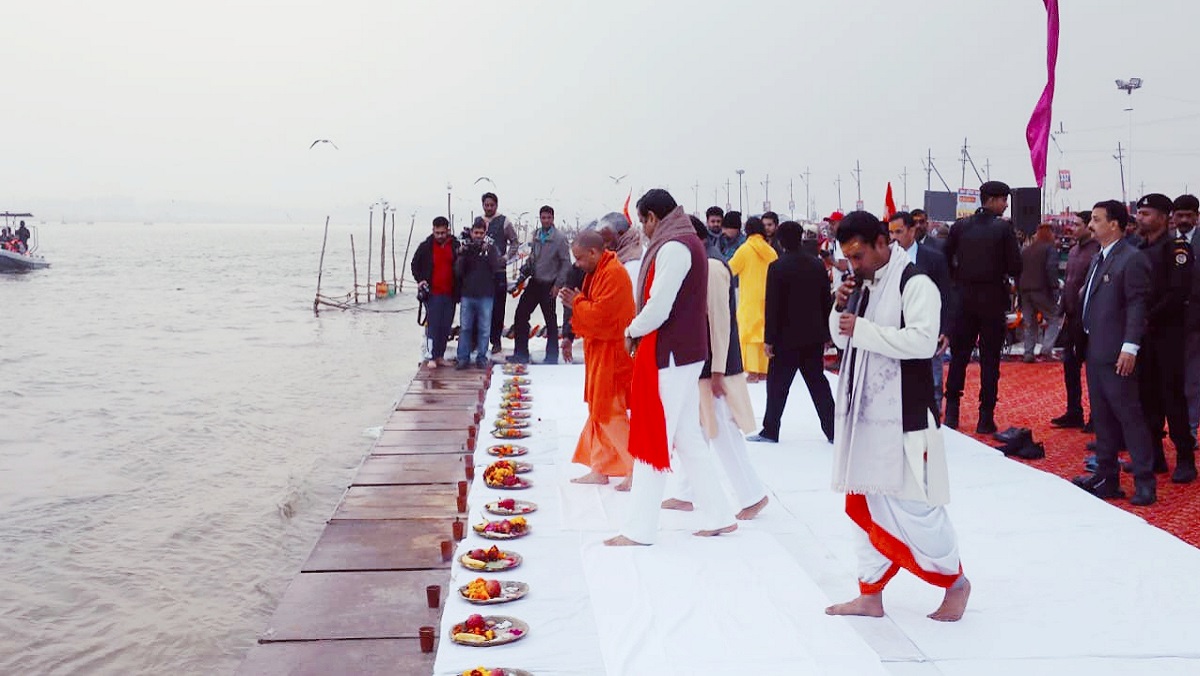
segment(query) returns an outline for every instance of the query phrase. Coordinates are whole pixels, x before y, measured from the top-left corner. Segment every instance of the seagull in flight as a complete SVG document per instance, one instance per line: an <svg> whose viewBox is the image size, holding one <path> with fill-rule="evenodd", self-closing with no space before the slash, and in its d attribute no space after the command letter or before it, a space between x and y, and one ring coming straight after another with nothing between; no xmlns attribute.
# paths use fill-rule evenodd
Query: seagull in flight
<svg viewBox="0 0 1200 676"><path fill-rule="evenodd" d="M477 184L482 181L486 181L494 187L495 187L493 180L485 176L481 176L474 181L474 184Z"/></svg>
<svg viewBox="0 0 1200 676"><path fill-rule="evenodd" d="M319 144L326 143L334 147L335 150L339 150L338 146L332 141L328 139L318 139L313 141L309 148L310 150Z"/></svg>
<svg viewBox="0 0 1200 676"><path fill-rule="evenodd" d="M626 174L619 177L609 176L610 179L614 180L614 183L619 185L623 179L624 179L629 175L627 174Z"/></svg>

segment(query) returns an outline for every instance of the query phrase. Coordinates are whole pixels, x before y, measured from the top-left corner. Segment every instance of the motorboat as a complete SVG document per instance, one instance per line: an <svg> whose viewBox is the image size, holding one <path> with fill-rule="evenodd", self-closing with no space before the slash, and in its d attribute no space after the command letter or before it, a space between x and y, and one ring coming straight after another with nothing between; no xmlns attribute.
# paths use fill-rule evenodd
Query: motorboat
<svg viewBox="0 0 1200 676"><path fill-rule="evenodd" d="M35 225L27 246L15 238L11 239L0 237L0 272L18 272L46 268L51 266L45 257L37 254L38 245L37 236L37 229ZM18 219L28 218L32 219L33 215L29 213L20 213L2 212L0 218L4 219L4 232L11 232L12 223Z"/></svg>

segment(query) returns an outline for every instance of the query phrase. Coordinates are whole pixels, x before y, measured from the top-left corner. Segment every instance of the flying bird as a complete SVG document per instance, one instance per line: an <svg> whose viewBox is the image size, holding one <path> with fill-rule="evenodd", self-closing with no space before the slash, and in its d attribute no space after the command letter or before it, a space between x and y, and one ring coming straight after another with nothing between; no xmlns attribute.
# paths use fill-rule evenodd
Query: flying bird
<svg viewBox="0 0 1200 676"><path fill-rule="evenodd" d="M486 181L494 187L496 186L493 181L489 178L485 176L481 176L474 181L474 184L477 184L482 181Z"/></svg>
<svg viewBox="0 0 1200 676"><path fill-rule="evenodd" d="M319 144L324 143L329 144L335 148L335 150L340 150L336 144L332 141L328 139L318 139L313 141L309 148L310 150Z"/></svg>
<svg viewBox="0 0 1200 676"><path fill-rule="evenodd" d="M610 175L609 178L613 180L615 184L620 184L622 180L626 178L629 174L626 174L619 177L615 177Z"/></svg>

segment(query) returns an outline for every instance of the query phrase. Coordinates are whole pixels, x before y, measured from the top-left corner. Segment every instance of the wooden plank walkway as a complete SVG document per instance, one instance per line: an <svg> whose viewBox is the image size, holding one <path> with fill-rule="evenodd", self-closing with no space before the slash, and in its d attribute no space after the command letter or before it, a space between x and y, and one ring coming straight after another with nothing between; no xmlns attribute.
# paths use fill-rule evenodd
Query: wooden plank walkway
<svg viewBox="0 0 1200 676"><path fill-rule="evenodd" d="M418 629L423 626L438 627L449 584L451 563L441 559L442 541L453 541L453 522L464 517L458 513L458 482L466 479L465 462L474 446L490 372L421 369L407 388L302 567L285 592L268 625L237 671L238 676L312 676L332 674L431 675L436 652L422 653L419 646ZM424 588L436 584L442 587L442 605L429 609Z"/></svg>

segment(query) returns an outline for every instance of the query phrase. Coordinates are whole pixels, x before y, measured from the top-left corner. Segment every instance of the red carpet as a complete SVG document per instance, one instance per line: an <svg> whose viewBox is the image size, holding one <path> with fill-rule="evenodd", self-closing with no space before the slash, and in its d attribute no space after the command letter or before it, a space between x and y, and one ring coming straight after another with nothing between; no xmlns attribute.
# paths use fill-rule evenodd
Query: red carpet
<svg viewBox="0 0 1200 676"><path fill-rule="evenodd" d="M1065 412L1065 394L1060 363L1027 364L1007 361L1002 363L999 388L1000 398L996 412L996 423L1000 431L1009 427L1026 427L1032 430L1035 441L1045 444L1046 458L1034 461L1015 460L1068 479L1084 473L1083 461L1088 453L1084 445L1094 437L1077 429L1063 430L1051 427L1049 420ZM1200 481L1185 485L1171 484L1169 475L1158 475L1157 503L1149 507L1131 507L1127 501L1113 501L1115 505L1132 512L1195 546L1200 547ZM960 430L969 433L974 430L978 416L978 390L979 368L976 362L968 367L966 389L962 398ZM1174 468L1174 448L1168 438L1165 449L1169 465ZM1122 476L1122 485L1127 493L1132 494L1132 479L1128 474ZM971 435L993 447L1000 444L987 436ZM1088 405L1086 394L1084 400L1085 411Z"/></svg>

